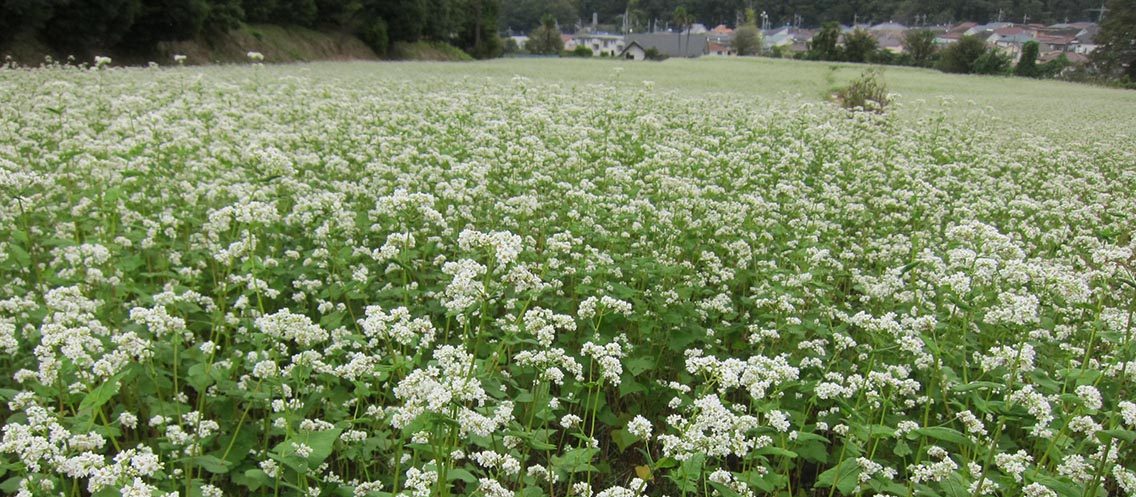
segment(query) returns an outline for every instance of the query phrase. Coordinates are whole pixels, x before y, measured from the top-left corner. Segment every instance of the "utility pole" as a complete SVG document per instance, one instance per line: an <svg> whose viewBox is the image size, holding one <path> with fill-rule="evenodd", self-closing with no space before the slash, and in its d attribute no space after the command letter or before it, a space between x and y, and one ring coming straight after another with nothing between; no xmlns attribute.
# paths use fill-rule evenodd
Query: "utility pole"
<svg viewBox="0 0 1136 497"><path fill-rule="evenodd" d="M1098 19L1097 23L1099 24L1102 22L1103 16L1107 11L1112 10L1106 8L1105 3L1102 2L1101 6L1099 8L1087 9L1088 11L1093 12L1098 12Z"/></svg>
<svg viewBox="0 0 1136 497"><path fill-rule="evenodd" d="M1023 19L1022 23L1023 25L1028 24L1028 22L1030 18L1028 15L1023 15Z"/></svg>
<svg viewBox="0 0 1136 497"><path fill-rule="evenodd" d="M1003 9L999 9L997 18L997 22L1001 23L1003 20L1003 16L1004 14Z"/></svg>

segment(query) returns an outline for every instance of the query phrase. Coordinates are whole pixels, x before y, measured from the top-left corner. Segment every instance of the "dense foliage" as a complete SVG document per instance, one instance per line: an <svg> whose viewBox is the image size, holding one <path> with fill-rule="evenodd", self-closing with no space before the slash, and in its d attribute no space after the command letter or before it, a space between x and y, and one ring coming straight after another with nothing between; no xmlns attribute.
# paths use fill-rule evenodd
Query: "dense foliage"
<svg viewBox="0 0 1136 497"><path fill-rule="evenodd" d="M521 66L342 66L129 70L0 70L0 90L10 111L0 114L0 394L0 490L9 495L122 495L427 496L896 495L1073 497L1136 492L1135 340L1133 106L1112 105L1105 116L1081 116L1076 95L1042 96L1026 115L992 115L984 104L910 99L889 114L851 113L827 103L757 97L758 80L730 83L751 89L738 94L677 92L627 76L644 70L686 81L693 70L726 84L731 74L705 70L762 62L681 62L643 65L574 87L511 77ZM549 61L544 70L595 68L589 61ZM1089 117L1107 119L1087 145L1082 138Z"/></svg>
<svg viewBox="0 0 1136 497"><path fill-rule="evenodd" d="M92 51L114 49L143 53L153 49L155 42L182 40L236 28L243 22L294 25L323 29L349 31L357 34L382 56L392 42L415 42L421 40L453 44L481 59L498 56L502 48L497 32L500 0L62 0L55 2L32 0L8 0L0 3L0 38L0 43L7 42L20 31L31 32L57 50L82 55Z"/></svg>
<svg viewBox="0 0 1136 497"><path fill-rule="evenodd" d="M1128 84L1136 87L1136 0L1112 0L1107 3L1109 11L1101 26L1101 30L1097 37L1096 42L1101 46L1093 54L1094 60L1107 76L1123 78Z"/></svg>

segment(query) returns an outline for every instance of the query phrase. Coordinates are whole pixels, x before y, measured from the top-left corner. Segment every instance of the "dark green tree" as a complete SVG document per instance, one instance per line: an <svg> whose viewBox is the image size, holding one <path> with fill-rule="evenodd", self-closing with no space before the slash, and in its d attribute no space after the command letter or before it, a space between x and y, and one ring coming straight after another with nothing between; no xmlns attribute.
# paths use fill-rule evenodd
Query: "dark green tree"
<svg viewBox="0 0 1136 497"><path fill-rule="evenodd" d="M675 9L672 15L672 21L680 31L680 37L684 31L686 35L686 42L682 51L684 55L686 54L689 46L690 31L689 30L694 21L694 17L689 12L684 5L678 5Z"/></svg>
<svg viewBox="0 0 1136 497"><path fill-rule="evenodd" d="M974 72L975 62L986 53L986 47L984 41L974 36L963 36L956 42L941 50L938 67L941 71L951 73L969 73Z"/></svg>
<svg viewBox="0 0 1136 497"><path fill-rule="evenodd" d="M1093 52L1093 62L1104 74L1110 77L1126 78L1130 82L1136 82L1136 0L1110 0L1107 5L1108 10L1101 24L1100 30L1095 40L1099 47Z"/></svg>
<svg viewBox="0 0 1136 497"><path fill-rule="evenodd" d="M858 28L844 35L844 43L843 56L844 60L851 62L868 62L872 61L873 54L878 50L878 41L866 30Z"/></svg>
<svg viewBox="0 0 1136 497"><path fill-rule="evenodd" d="M905 33L904 38L904 44L906 49L906 53L910 55L910 59L913 65L921 67L930 67L935 50L934 40L935 36L931 30L920 30L910 30Z"/></svg>
<svg viewBox="0 0 1136 497"><path fill-rule="evenodd" d="M278 4L278 0L241 0L241 8L245 15L245 19L249 22L256 23L262 23L271 22L273 14L276 9Z"/></svg>
<svg viewBox="0 0 1136 497"><path fill-rule="evenodd" d="M501 55L503 48L500 38L497 34L498 17L500 9L499 0L466 0L463 10L466 17L458 43L461 48L474 57L480 59L495 58ZM560 40L558 32L556 38Z"/></svg>
<svg viewBox="0 0 1136 497"><path fill-rule="evenodd" d="M358 17L362 8L362 0L315 0L317 11L316 24L321 27L327 28L344 29L354 29L358 27Z"/></svg>
<svg viewBox="0 0 1136 497"><path fill-rule="evenodd" d="M129 31L141 10L140 0L60 0L56 5L52 17L47 21L43 30L47 42L57 49L67 51L82 51L111 48L117 45Z"/></svg>
<svg viewBox="0 0 1136 497"><path fill-rule="evenodd" d="M992 48L987 50L976 59L973 66L972 72L977 74L990 75L1005 75L1010 74L1012 67L1012 60L1011 56L995 48Z"/></svg>
<svg viewBox="0 0 1136 497"><path fill-rule="evenodd" d="M1036 65L1039 51L1039 43L1031 40L1023 45L1021 55L1017 64L1014 69L1014 74L1018 76L1027 77L1037 77L1038 73L1037 64Z"/></svg>
<svg viewBox="0 0 1136 497"><path fill-rule="evenodd" d="M558 54L563 48L563 42L560 31L556 26L556 21L550 14L546 14L542 19L541 25L530 33L528 41L526 43L526 48L530 53L539 54Z"/></svg>
<svg viewBox="0 0 1136 497"><path fill-rule="evenodd" d="M246 18L240 0L208 0L208 12L203 27L204 32L226 32L238 28L241 22Z"/></svg>
<svg viewBox="0 0 1136 497"><path fill-rule="evenodd" d="M53 15L53 3L42 0L0 0L0 43L8 42L21 30L29 30L33 32L42 28L44 24Z"/></svg>
<svg viewBox="0 0 1136 497"><path fill-rule="evenodd" d="M733 42L735 50L739 56L744 56L757 55L761 52L762 46L762 35L756 24L756 17L753 9L746 9L746 22L736 30Z"/></svg>
<svg viewBox="0 0 1136 497"><path fill-rule="evenodd" d="M369 46L378 56L382 57L386 55L389 48L390 40L386 21L382 18L377 16L367 18L361 21L361 25L357 28L357 33L361 40Z"/></svg>
<svg viewBox="0 0 1136 497"><path fill-rule="evenodd" d="M125 43L138 50L146 50L156 42L192 39L200 33L209 14L210 6L205 0L142 0L140 12L125 39Z"/></svg>
<svg viewBox="0 0 1136 497"><path fill-rule="evenodd" d="M308 26L313 26L317 20L318 8L315 0L276 0L276 6L270 14L269 21L278 24Z"/></svg>
<svg viewBox="0 0 1136 497"><path fill-rule="evenodd" d="M829 21L823 25L819 31L814 35L810 43L807 58L814 60L834 61L842 58L840 47L837 45L840 35L840 25L835 21Z"/></svg>
<svg viewBox="0 0 1136 497"><path fill-rule="evenodd" d="M386 31L391 42L414 42L421 39L427 22L428 13L426 0L364 0L361 16L368 23L372 23L376 19L383 19L386 24Z"/></svg>

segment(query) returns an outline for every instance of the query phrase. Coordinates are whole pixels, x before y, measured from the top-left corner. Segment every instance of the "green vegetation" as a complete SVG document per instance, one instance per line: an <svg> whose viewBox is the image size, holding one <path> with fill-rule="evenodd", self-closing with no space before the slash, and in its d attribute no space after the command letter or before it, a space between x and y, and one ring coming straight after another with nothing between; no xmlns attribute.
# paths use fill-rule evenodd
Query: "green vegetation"
<svg viewBox="0 0 1136 497"><path fill-rule="evenodd" d="M762 35L756 24L756 15L753 9L747 9L745 12L745 23L736 30L733 46L738 56L748 56L761 54L762 48Z"/></svg>
<svg viewBox="0 0 1136 497"><path fill-rule="evenodd" d="M545 15L540 26L531 32L525 46L527 51L534 54L550 55L559 53L563 48L563 40L560 32L557 27L555 18L550 15Z"/></svg>
<svg viewBox="0 0 1136 497"><path fill-rule="evenodd" d="M499 0L70 0L55 2L9 0L0 3L0 47L22 35L31 35L60 55L76 55L83 59L112 52L125 58L145 58L157 53L160 43L191 42L207 45L239 28L242 23L262 24L315 29L334 35L348 33L360 36L377 54L384 55L392 42L449 43L478 58L491 58L500 55L502 48L497 32Z"/></svg>
<svg viewBox="0 0 1136 497"><path fill-rule="evenodd" d="M1101 26L1101 30L1095 41L1101 46L1093 54L1094 59L1100 66L1106 78L1118 78L1124 83L1136 89L1136 0L1111 0L1107 2L1108 14Z"/></svg>
<svg viewBox="0 0 1136 497"><path fill-rule="evenodd" d="M1015 76L1030 77L1035 77L1039 75L1039 71L1037 67L1037 60L1039 49L1039 44L1035 41L1029 41L1023 45L1021 55L1017 64L1014 69Z"/></svg>
<svg viewBox="0 0 1136 497"><path fill-rule="evenodd" d="M886 84L880 70L869 70L843 88L836 91L834 95L837 101L842 107L852 110L862 110L882 113L891 101Z"/></svg>

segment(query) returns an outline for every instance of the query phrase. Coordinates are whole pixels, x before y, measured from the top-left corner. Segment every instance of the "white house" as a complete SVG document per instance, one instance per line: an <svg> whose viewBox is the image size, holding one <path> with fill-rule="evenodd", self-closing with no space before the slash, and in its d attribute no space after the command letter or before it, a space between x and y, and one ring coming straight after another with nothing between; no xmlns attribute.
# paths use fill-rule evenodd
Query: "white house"
<svg viewBox="0 0 1136 497"><path fill-rule="evenodd" d="M573 39L573 43L574 47L584 46L592 50L594 56L599 56L603 55L616 56L620 54L624 49L626 44L622 35L602 33L577 33Z"/></svg>
<svg viewBox="0 0 1136 497"><path fill-rule="evenodd" d="M641 61L646 58L646 51L637 41L630 41L622 51L618 55L620 58L630 60Z"/></svg>

